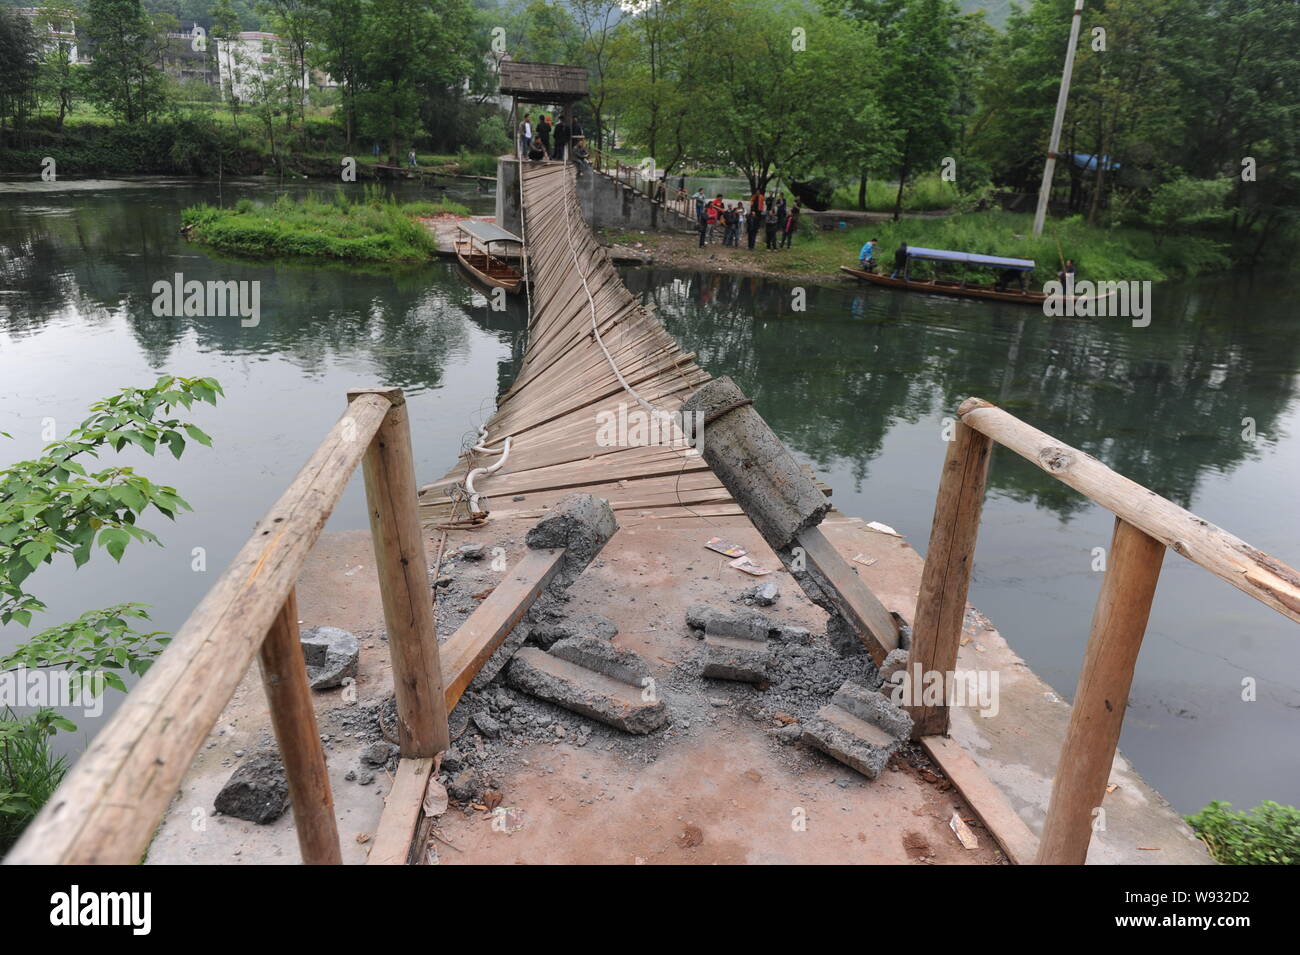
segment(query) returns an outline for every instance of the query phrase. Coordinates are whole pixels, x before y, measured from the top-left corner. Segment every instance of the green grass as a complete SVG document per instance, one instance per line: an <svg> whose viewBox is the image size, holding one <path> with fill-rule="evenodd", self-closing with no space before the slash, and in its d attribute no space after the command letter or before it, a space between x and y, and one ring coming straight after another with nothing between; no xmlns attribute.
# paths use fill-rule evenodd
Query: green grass
<svg viewBox="0 0 1300 955"><path fill-rule="evenodd" d="M955 185L932 175L915 180L904 188L903 212L925 212L949 209L957 205L960 197ZM875 179L867 181L867 211L892 212L897 198L897 185ZM831 208L839 210L858 210L858 183L850 183L839 187L833 192Z"/></svg>
<svg viewBox="0 0 1300 955"><path fill-rule="evenodd" d="M19 717L6 707L0 711L0 857L7 852L53 793L67 772L68 765L65 757L55 757L49 748L53 711L45 710L31 716Z"/></svg>
<svg viewBox="0 0 1300 955"><path fill-rule="evenodd" d="M1225 244L1196 235L1168 236L1158 245L1154 233L1134 228L1093 228L1078 218L1050 221L1042 237L1031 237L1032 215L989 211L939 218L907 219L830 232L813 231L806 220L791 249L778 253L784 259L783 268L797 274L835 273L840 265L855 265L861 245L869 238L879 238L878 268L887 269L900 242L910 245L1033 259L1038 265L1030 281L1035 288L1055 278L1062 257L1075 259L1079 279L1156 281L1227 269L1230 264ZM934 266L917 262L910 273L915 277L930 277ZM971 280L992 280L992 274L980 275L977 270L970 270Z"/></svg>
<svg viewBox="0 0 1300 955"><path fill-rule="evenodd" d="M196 240L226 252L247 256L296 257L358 262L409 263L429 260L437 252L434 237L416 218L442 214L469 215L468 208L450 201L399 203L368 188L364 201L350 202L339 192L331 203L312 196L294 199L283 196L267 207L244 199L229 209L203 205L187 208L181 218Z"/></svg>
<svg viewBox="0 0 1300 955"><path fill-rule="evenodd" d="M1184 818L1206 845L1213 858L1221 864L1250 865L1300 865L1300 810L1269 801L1264 802L1249 813L1230 810L1232 804L1213 801L1198 813Z"/></svg>

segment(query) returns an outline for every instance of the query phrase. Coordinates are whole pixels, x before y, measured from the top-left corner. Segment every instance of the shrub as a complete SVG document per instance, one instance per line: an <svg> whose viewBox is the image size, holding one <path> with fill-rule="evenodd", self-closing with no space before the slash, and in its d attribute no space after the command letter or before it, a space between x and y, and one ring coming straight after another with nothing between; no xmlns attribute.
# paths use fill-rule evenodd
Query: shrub
<svg viewBox="0 0 1300 955"><path fill-rule="evenodd" d="M1222 864L1245 865L1285 865L1300 864L1300 809L1267 800L1250 812L1233 811L1229 802L1212 801L1198 813L1184 818L1206 845L1214 859Z"/></svg>

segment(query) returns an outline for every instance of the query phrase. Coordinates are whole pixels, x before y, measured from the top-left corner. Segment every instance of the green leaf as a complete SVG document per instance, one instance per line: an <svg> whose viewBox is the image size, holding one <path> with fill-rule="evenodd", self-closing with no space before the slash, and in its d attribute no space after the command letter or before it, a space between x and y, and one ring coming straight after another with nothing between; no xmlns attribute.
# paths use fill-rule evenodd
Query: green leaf
<svg viewBox="0 0 1300 955"><path fill-rule="evenodd" d="M125 531L118 528L109 527L99 531L99 545L106 547L115 561L120 561L129 540L129 536Z"/></svg>
<svg viewBox="0 0 1300 955"><path fill-rule="evenodd" d="M186 431L193 440L205 446L210 447L212 443L209 436L196 426L188 424L184 426Z"/></svg>

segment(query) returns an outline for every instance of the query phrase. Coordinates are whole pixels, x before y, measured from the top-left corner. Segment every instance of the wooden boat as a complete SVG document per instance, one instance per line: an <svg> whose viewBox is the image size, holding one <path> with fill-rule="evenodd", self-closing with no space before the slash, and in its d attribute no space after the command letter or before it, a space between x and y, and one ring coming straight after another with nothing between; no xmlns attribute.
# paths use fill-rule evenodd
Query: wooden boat
<svg viewBox="0 0 1300 955"><path fill-rule="evenodd" d="M503 289L512 294L518 293L524 284L523 275L503 258L504 248L497 254L493 254L493 248L511 244L522 247L522 239L491 223L475 220L466 220L457 224L458 235L453 243L458 261L474 278L484 285Z"/></svg>
<svg viewBox="0 0 1300 955"><path fill-rule="evenodd" d="M905 268L903 276L892 278L889 274L867 272L861 269L841 266L841 271L877 285L901 290L1040 306L1048 299L1046 292L1015 289L1002 290L990 285L971 284L965 281L941 279L912 279ZM1036 268L1033 260L931 249L911 246L908 250L908 267L915 260L951 263L1027 273ZM1075 303L1111 297L1112 292L1105 295L1075 295Z"/></svg>

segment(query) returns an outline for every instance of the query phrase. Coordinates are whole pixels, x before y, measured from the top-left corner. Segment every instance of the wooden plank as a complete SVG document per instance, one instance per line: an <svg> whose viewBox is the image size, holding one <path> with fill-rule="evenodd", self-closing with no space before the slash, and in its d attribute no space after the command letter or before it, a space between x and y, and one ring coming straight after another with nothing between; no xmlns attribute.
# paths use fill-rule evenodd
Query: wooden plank
<svg viewBox="0 0 1300 955"><path fill-rule="evenodd" d="M958 421L948 446L935 505L929 544L913 620L913 639L907 667L910 674L919 663L922 674L941 674L944 702L932 705L907 705L913 720L913 739L947 732L949 724L948 697L959 648L990 457L991 439Z"/></svg>
<svg viewBox="0 0 1300 955"><path fill-rule="evenodd" d="M5 859L4 864L137 864L192 760L251 663L370 440L389 411L388 400L365 394L352 403L182 627L151 669L127 697Z"/></svg>
<svg viewBox="0 0 1300 955"><path fill-rule="evenodd" d="M1037 859L1038 864L1085 864L1095 812L1101 807L1116 751L1134 671L1165 552L1165 545L1117 517L1114 533L1066 735L1056 773Z"/></svg>
<svg viewBox="0 0 1300 955"><path fill-rule="evenodd" d="M406 757L433 756L449 747L450 743L429 576L429 562L418 512L409 423L404 396L400 388L370 392L351 392L350 399L361 394L375 394L390 402L392 408L367 448L363 463L368 513L392 663L401 754Z"/></svg>
<svg viewBox="0 0 1300 955"><path fill-rule="evenodd" d="M342 860L333 800L323 748L315 715L299 633L296 593L291 590L259 650L259 663L263 685L268 698L271 719L286 774L296 833L303 862L310 865L339 865Z"/></svg>
<svg viewBox="0 0 1300 955"><path fill-rule="evenodd" d="M366 860L366 865L405 865L409 861L413 842L421 816L425 792L435 764L434 757L401 758Z"/></svg>
<svg viewBox="0 0 1300 955"><path fill-rule="evenodd" d="M506 638L558 571L566 552L562 549L530 549L471 615L444 643L441 650L447 677L445 696L447 711L452 710L477 673Z"/></svg>
<svg viewBox="0 0 1300 955"><path fill-rule="evenodd" d="M1024 865L1033 863L1038 849L1038 839L1011 805L1004 793L995 785L957 742L949 737L933 735L925 737L920 741L927 753L982 822L1013 864Z"/></svg>
<svg viewBox="0 0 1300 955"><path fill-rule="evenodd" d="M1181 555L1291 619L1300 622L1300 572L1108 468L1097 459L1063 443L979 398L968 398L958 411L962 421L1018 454Z"/></svg>
<svg viewBox="0 0 1300 955"><path fill-rule="evenodd" d="M898 647L898 627L892 616L825 536L819 527L812 527L798 535L797 542L804 550L807 561L831 586L826 596L857 632L875 662L879 665L887 654Z"/></svg>

